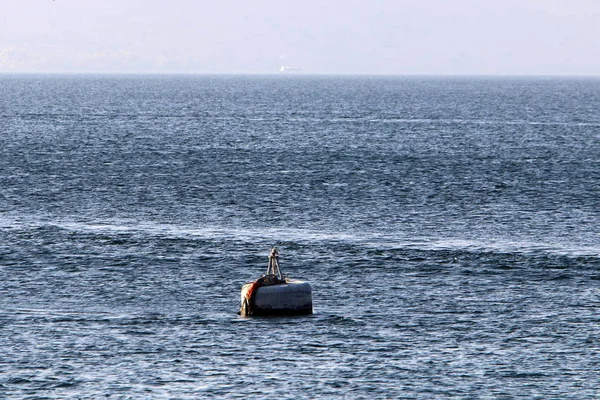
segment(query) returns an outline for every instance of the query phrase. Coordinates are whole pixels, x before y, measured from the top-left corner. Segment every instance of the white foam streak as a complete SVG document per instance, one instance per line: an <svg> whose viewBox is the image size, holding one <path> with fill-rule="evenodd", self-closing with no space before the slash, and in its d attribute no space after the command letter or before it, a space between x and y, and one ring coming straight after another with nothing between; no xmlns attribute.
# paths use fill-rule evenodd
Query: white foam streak
<svg viewBox="0 0 600 400"><path fill-rule="evenodd" d="M74 232L81 232L94 234L137 235L165 238L175 238L197 240L233 240L246 243L268 242L279 243L291 242L309 244L326 242L377 248L381 250L397 250L401 249L462 251L531 254L535 253L574 256L583 256L600 257L600 247L569 243L533 242L495 238L488 238L478 240L455 238L409 237L392 233L380 234L372 232L356 232L352 233L306 229L296 229L272 227L240 228L207 226L200 227L132 221L113 221L109 223L26 219L13 219L6 217L0 217L0 229L31 229L47 227L54 227Z"/></svg>
<svg viewBox="0 0 600 400"><path fill-rule="evenodd" d="M501 239L474 240L445 238L440 239L423 238L419 240L401 241L387 241L382 247L391 249L404 248L420 250L437 250L460 251L501 253L544 254L549 254L571 256L583 256L600 257L600 247L594 246L581 246L574 244L561 244L541 242L516 241Z"/></svg>

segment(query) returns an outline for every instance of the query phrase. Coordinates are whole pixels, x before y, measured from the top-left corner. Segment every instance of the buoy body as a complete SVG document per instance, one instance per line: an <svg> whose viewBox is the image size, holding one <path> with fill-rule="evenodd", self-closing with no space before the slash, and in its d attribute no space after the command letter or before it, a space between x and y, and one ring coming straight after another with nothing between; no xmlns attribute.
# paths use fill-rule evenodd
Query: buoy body
<svg viewBox="0 0 600 400"><path fill-rule="evenodd" d="M240 315L247 316L253 315L258 316L286 315L303 315L312 314L312 288L307 282L296 280L288 280L287 282L263 286L257 285L256 282L249 283L243 286L241 292L241 306Z"/></svg>

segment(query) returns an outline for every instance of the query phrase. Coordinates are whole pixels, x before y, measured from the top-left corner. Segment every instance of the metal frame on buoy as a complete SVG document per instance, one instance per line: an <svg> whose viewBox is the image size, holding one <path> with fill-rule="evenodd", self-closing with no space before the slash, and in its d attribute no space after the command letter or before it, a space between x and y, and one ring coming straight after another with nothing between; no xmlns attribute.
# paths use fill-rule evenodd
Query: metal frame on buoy
<svg viewBox="0 0 600 400"><path fill-rule="evenodd" d="M272 275L276 276L279 280L283 280L283 276L280 269L278 260L279 254L277 248L272 248L269 255L269 259L267 271L266 275Z"/></svg>

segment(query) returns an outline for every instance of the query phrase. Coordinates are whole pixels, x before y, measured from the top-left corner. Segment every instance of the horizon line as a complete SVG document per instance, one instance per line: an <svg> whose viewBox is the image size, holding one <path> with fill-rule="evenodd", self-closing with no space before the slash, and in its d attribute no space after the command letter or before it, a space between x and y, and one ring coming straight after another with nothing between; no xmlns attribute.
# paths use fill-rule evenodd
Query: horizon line
<svg viewBox="0 0 600 400"><path fill-rule="evenodd" d="M176 75L185 76L278 76L293 77L322 76L375 77L525 77L538 78L553 77L578 78L600 78L600 74L582 74L560 73L364 73L352 72L348 73L340 72L241 72L243 71L236 72L178 71L0 71L0 76L15 75L98 75L161 76L172 76Z"/></svg>

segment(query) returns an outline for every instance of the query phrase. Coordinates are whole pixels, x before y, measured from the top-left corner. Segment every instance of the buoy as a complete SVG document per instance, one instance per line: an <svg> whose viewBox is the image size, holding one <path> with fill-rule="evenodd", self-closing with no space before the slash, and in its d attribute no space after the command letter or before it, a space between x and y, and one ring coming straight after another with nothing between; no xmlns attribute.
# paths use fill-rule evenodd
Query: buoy
<svg viewBox="0 0 600 400"><path fill-rule="evenodd" d="M312 314L312 289L309 283L298 280L291 280L283 276L280 270L278 259L279 254L276 248L273 248L270 253L267 274L253 282L247 284L242 287L241 294L241 302L240 315L245 316L302 315Z"/></svg>

